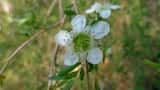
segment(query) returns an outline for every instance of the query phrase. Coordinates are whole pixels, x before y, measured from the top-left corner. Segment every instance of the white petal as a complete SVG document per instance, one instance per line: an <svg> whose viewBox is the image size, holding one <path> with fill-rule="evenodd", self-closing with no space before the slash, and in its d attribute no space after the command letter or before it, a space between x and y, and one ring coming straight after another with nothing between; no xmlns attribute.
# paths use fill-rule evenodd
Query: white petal
<svg viewBox="0 0 160 90"><path fill-rule="evenodd" d="M99 14L103 19L107 19L110 15L111 17L111 10L109 9L105 9L107 10L101 10L99 13Z"/></svg>
<svg viewBox="0 0 160 90"><path fill-rule="evenodd" d="M92 26L91 31L90 30L91 36L92 36L96 39L100 39L107 35L108 35L109 31L110 31L109 24L108 23L103 21L100 21L98 22Z"/></svg>
<svg viewBox="0 0 160 90"><path fill-rule="evenodd" d="M87 9L86 12L87 14L92 13L96 11L96 12L101 8L101 4L96 2L97 3L95 3L90 7L92 8Z"/></svg>
<svg viewBox="0 0 160 90"><path fill-rule="evenodd" d="M115 9L120 9L120 5L116 5L110 4L110 9L117 10Z"/></svg>
<svg viewBox="0 0 160 90"><path fill-rule="evenodd" d="M94 8L90 8L86 10L87 15L88 14L92 13L96 11Z"/></svg>
<svg viewBox="0 0 160 90"><path fill-rule="evenodd" d="M65 54L64 59L64 65L69 66L76 64L78 62L79 58L77 54L78 53L75 53L72 49L68 49Z"/></svg>
<svg viewBox="0 0 160 90"><path fill-rule="evenodd" d="M99 49L101 48L91 48L93 49L89 50L87 58L87 61L92 64L98 64L102 61L103 57L103 54L101 50Z"/></svg>
<svg viewBox="0 0 160 90"><path fill-rule="evenodd" d="M72 20L71 23L73 30L73 31L78 33L84 30L84 29L86 25L86 17L83 15L79 15L75 16Z"/></svg>
<svg viewBox="0 0 160 90"><path fill-rule="evenodd" d="M70 33L64 30L62 30L58 32L55 36L55 40L58 45L64 46L70 44L72 41L72 37Z"/></svg>

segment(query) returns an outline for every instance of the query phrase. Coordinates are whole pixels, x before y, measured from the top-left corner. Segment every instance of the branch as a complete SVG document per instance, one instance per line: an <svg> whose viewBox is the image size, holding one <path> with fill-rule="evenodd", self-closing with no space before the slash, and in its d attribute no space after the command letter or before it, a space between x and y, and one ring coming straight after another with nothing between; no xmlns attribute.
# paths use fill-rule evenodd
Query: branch
<svg viewBox="0 0 160 90"><path fill-rule="evenodd" d="M63 5L62 4L62 0L58 0L58 5L59 13L60 25L62 27L64 25L66 16L64 14Z"/></svg>
<svg viewBox="0 0 160 90"><path fill-rule="evenodd" d="M90 90L90 80L88 68L88 64L86 60L83 60L82 62L83 70L84 68L85 78L87 83L86 90Z"/></svg>
<svg viewBox="0 0 160 90"><path fill-rule="evenodd" d="M53 0L48 10L47 11L46 18L50 15L57 2L57 0Z"/></svg>
<svg viewBox="0 0 160 90"><path fill-rule="evenodd" d="M77 5L76 0L72 0L72 2L75 12L78 14L79 11Z"/></svg>
<svg viewBox="0 0 160 90"><path fill-rule="evenodd" d="M4 73L8 66L14 56L26 46L30 43L38 36L43 32L44 32L44 30L40 30L40 31L36 33L31 37L23 43L12 53L11 54L5 61L7 62L3 65L3 66L0 71L0 76L3 72Z"/></svg>
<svg viewBox="0 0 160 90"><path fill-rule="evenodd" d="M59 45L55 44L55 47L52 54L50 55L54 57L51 57L51 60L49 70L49 77L56 73L56 58L58 50L58 46ZM51 90L53 84L55 84L56 82L53 83L53 80L48 80L48 90Z"/></svg>
<svg viewBox="0 0 160 90"><path fill-rule="evenodd" d="M51 56L53 55L53 57L51 57L51 63L49 69L50 69L49 74L49 76L51 76L56 73L56 58L58 50L58 46L59 45L55 44L55 47ZM60 24L60 26L63 26L65 21L65 17L66 17L64 14L63 8L62 5L62 0L58 0L58 4L59 14L59 20L58 24ZM54 83L53 80L48 80L48 90L51 90L53 85L57 84L56 83L56 80ZM52 6L52 5L51 4L51 6Z"/></svg>
<svg viewBox="0 0 160 90"><path fill-rule="evenodd" d="M60 20L63 16L64 18L64 13L63 9L62 5L63 7L62 2L62 0L58 0L58 2L59 14Z"/></svg>
<svg viewBox="0 0 160 90"><path fill-rule="evenodd" d="M6 62L2 67L0 70L0 75L3 74L12 60L12 58L26 46L30 43L38 36L43 32L46 30L41 30L37 32L27 40L23 43L12 53L11 54L9 57L7 57L6 61L5 59ZM57 0L53 1L51 5L47 11L46 20L48 17L51 13L51 11L52 11L55 4ZM49 29L57 26L60 25L61 22L59 21L54 24L54 25L47 27L47 29Z"/></svg>

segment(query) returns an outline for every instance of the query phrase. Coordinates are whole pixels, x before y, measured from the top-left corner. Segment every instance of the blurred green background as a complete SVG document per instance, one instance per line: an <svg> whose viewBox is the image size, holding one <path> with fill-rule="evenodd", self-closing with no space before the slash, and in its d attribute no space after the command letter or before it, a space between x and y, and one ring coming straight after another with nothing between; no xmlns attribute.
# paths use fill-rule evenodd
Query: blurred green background
<svg viewBox="0 0 160 90"><path fill-rule="evenodd" d="M111 31L110 35L103 40L105 43L104 47L108 48L112 48L112 54L107 55L105 62L99 65L100 69L97 76L100 80L101 85L104 89L102 90L160 90L160 10L160 0L106 0L111 3L120 5L122 9L113 12L111 17L107 20L111 26ZM46 31L42 33L37 37L22 50L12 59L11 63L4 74L4 79L2 75L0 78L1 85L0 86L0 90L46 90L47 88L49 68L50 59L50 55L51 51L54 46L52 43L54 35L61 27L51 28L47 28L55 24L58 19L59 21L58 6L55 6L52 11L50 16L46 18L47 11L51 4L53 0L0 0L0 68L6 63L5 59L10 56L11 53L25 41L29 39L33 34L43 29ZM64 28L68 29L70 28L69 21L74 13L72 10L72 5L71 0L63 0L63 6L66 16L67 14L66 21ZM95 1L100 2L105 1L103 0L77 0L77 5L80 12L83 13L85 9L89 8Z"/></svg>

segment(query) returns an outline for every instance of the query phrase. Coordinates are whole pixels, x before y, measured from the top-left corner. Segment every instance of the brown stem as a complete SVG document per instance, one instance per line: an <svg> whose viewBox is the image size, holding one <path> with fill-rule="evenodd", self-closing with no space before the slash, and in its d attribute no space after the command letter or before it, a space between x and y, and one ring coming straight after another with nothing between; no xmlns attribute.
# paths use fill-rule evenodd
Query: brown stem
<svg viewBox="0 0 160 90"><path fill-rule="evenodd" d="M0 71L0 75L5 72L5 71L7 68L9 64L12 60L13 57L26 46L30 43L38 36L43 32L46 30L40 30L40 31L36 33L31 37L23 43L17 48L16 49L13 53L10 53L12 54L8 57L7 58L5 61L7 62L3 65L3 66Z"/></svg>
<svg viewBox="0 0 160 90"><path fill-rule="evenodd" d="M56 73L56 58L58 50L58 46L59 45L55 44L55 47L52 54L51 53L52 58L51 56L51 61L49 69L50 69L49 72L50 70L49 75L50 76L51 76ZM48 90L51 90L52 86L52 85L56 83L56 80L53 84L53 80L48 80Z"/></svg>
<svg viewBox="0 0 160 90"><path fill-rule="evenodd" d="M48 17L51 13L57 2L57 0L53 0L48 10L47 11L46 18L48 18Z"/></svg>
<svg viewBox="0 0 160 90"><path fill-rule="evenodd" d="M86 80L87 84L86 89L89 90L90 90L90 81L89 74L87 61L85 60L83 64L85 75Z"/></svg>
<svg viewBox="0 0 160 90"><path fill-rule="evenodd" d="M78 14L79 11L77 5L76 0L72 0L71 2L72 2L75 12Z"/></svg>

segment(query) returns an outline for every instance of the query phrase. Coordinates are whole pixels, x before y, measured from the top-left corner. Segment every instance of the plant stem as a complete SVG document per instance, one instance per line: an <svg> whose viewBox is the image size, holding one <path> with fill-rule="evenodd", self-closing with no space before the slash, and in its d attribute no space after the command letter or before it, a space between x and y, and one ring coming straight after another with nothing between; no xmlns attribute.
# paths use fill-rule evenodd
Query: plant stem
<svg viewBox="0 0 160 90"><path fill-rule="evenodd" d="M52 54L50 65L49 70L50 68L49 76L51 76L56 73L56 58L58 50L58 46L59 45L55 44L55 47ZM53 81L54 80L48 80L48 90L51 90L52 89ZM56 84L56 82L53 83Z"/></svg>
<svg viewBox="0 0 160 90"><path fill-rule="evenodd" d="M76 0L72 0L71 2L72 2L75 12L78 14L79 10L78 9Z"/></svg>
<svg viewBox="0 0 160 90"><path fill-rule="evenodd" d="M57 0L56 0L52 1L52 2L48 10L47 11L46 18L50 15L57 2Z"/></svg>
<svg viewBox="0 0 160 90"><path fill-rule="evenodd" d="M12 60L13 57L24 48L30 43L37 37L46 30L40 30L40 31L36 33L23 43L18 47L17 47L13 53L11 53L11 54L8 58L7 56L6 62L3 66L0 71L0 75L3 74Z"/></svg>
<svg viewBox="0 0 160 90"><path fill-rule="evenodd" d="M86 90L90 90L90 79L89 74L87 61L85 60L83 64L84 72L85 72L85 76L87 84Z"/></svg>

